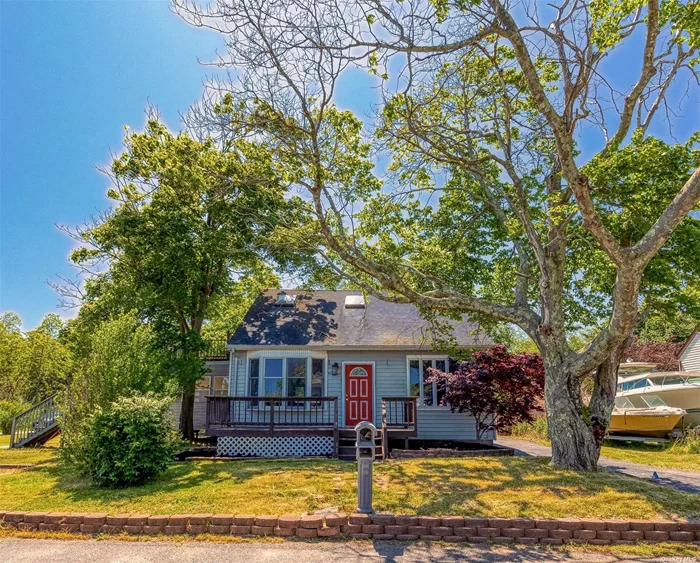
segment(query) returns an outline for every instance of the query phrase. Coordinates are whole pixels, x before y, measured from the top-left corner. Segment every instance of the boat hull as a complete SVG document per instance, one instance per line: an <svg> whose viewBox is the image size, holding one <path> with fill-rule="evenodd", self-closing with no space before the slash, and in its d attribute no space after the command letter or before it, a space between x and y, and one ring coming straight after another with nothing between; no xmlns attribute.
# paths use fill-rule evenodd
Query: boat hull
<svg viewBox="0 0 700 563"><path fill-rule="evenodd" d="M660 437L666 437L680 421L683 417L683 413L653 414L612 413L609 429L609 433L616 434L622 434L639 436Z"/></svg>
<svg viewBox="0 0 700 563"><path fill-rule="evenodd" d="M662 386L648 387L644 389L636 389L622 392L618 392L617 397L628 397L632 399L635 397L641 397L645 395L655 395L661 398L668 406L673 407L681 408L687 411L687 414L682 417L676 424L676 428L681 428L700 427L700 386L694 385L673 385L671 386Z"/></svg>

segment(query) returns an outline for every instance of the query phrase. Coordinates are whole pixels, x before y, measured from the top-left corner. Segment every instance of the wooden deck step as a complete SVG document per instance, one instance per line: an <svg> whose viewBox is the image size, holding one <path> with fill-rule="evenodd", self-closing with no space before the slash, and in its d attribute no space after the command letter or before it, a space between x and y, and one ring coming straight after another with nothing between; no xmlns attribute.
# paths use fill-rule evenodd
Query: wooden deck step
<svg viewBox="0 0 700 563"><path fill-rule="evenodd" d="M339 439L352 439L354 443L356 438L356 434L354 429L343 428L339 429ZM382 429L378 427L376 436L379 440L382 435Z"/></svg>
<svg viewBox="0 0 700 563"><path fill-rule="evenodd" d="M338 455L338 459L348 461L356 461L356 434L353 428L339 428ZM380 460L384 458L382 438L382 430L378 428L375 443L375 459Z"/></svg>
<svg viewBox="0 0 700 563"><path fill-rule="evenodd" d="M353 446L339 446L338 453L338 459L345 461L356 461L356 448ZM383 459L383 453L382 449L379 445L375 450L375 460L379 460Z"/></svg>

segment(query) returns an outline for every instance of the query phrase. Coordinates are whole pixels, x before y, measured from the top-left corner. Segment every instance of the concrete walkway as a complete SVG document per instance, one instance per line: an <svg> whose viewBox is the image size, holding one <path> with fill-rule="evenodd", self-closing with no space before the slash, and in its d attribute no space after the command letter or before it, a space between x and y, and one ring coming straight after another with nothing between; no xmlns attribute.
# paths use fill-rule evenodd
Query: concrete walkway
<svg viewBox="0 0 700 563"><path fill-rule="evenodd" d="M666 485L685 492L700 494L700 467L698 472L678 470L640 464L600 457L599 466L605 469L648 480L656 484ZM516 454L522 456L551 457L551 448L528 441L505 438L499 438L496 443L502 446L513 448ZM653 478L654 471L658 474L658 479Z"/></svg>
<svg viewBox="0 0 700 563"><path fill-rule="evenodd" d="M674 558L645 558L621 555L608 555L598 552L584 552L537 549L514 549L505 547L445 546L362 541L343 543L338 542L306 543L299 542L224 544L201 542L131 542L107 540L50 540L8 538L0 540L0 560L4 563L71 563L75 562L126 563L196 563L203 562L250 563L286 563L293 562L316 563L342 562L355 563L416 563L421 562L442 563L470 562L477 563L541 563L545 561L591 563L624 563L677 560Z"/></svg>

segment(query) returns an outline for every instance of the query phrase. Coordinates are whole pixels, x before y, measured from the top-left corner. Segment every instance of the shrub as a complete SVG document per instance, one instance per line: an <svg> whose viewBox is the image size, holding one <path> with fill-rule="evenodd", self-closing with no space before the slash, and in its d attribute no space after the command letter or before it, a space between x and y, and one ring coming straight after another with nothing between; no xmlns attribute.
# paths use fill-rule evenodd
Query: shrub
<svg viewBox="0 0 700 563"><path fill-rule="evenodd" d="M489 350L474 352L468 360L460 363L452 373L444 373L434 369L428 371L430 375L426 382L436 381L438 389L438 395L442 395L441 404L448 405L453 412L468 412L475 418L477 439L482 440L488 430L501 431L520 422L532 421L534 413L543 400L544 380L544 370L541 358L537 355L525 353L511 354L502 344Z"/></svg>
<svg viewBox="0 0 700 563"><path fill-rule="evenodd" d="M0 401L0 434L9 434L11 431L12 423L12 419L29 408L28 404L22 401Z"/></svg>
<svg viewBox="0 0 700 563"><path fill-rule="evenodd" d="M540 442L550 442L547 418L543 416L528 422L521 422L514 425L511 429L511 434L516 437L521 437Z"/></svg>
<svg viewBox="0 0 700 563"><path fill-rule="evenodd" d="M171 399L158 397L150 393L143 396L121 397L105 408L98 408L85 425L81 438L79 468L98 485L104 487L124 487L143 483L154 479L167 469L181 444L172 423L170 407Z"/></svg>
<svg viewBox="0 0 700 563"><path fill-rule="evenodd" d="M120 397L153 392L161 396L171 394L173 402L176 391L172 374L166 366L169 354L158 347L155 333L151 327L141 322L134 313L129 312L95 325L89 322L82 324L78 322L69 339L74 358L72 379L69 388L58 395L57 400L61 414L61 430L62 434L60 456L64 462L80 465L84 457L83 449L85 425L98 408L106 409Z"/></svg>
<svg viewBox="0 0 700 563"><path fill-rule="evenodd" d="M676 440L669 449L675 452L691 454L700 454L700 428L694 428L688 430L684 435Z"/></svg>

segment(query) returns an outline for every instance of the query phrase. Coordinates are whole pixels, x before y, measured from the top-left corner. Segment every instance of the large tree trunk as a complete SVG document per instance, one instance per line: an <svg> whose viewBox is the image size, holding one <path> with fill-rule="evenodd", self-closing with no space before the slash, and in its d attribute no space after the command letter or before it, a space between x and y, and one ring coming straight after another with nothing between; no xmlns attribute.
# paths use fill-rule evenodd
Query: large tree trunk
<svg viewBox="0 0 700 563"><path fill-rule="evenodd" d="M180 415L179 424L179 429L184 439L191 442L194 438L194 405L196 385L196 380L204 374L198 374L198 377L190 380L185 384L183 391ZM192 319L191 324L190 332L200 335L204 319L203 315L198 315ZM187 349L184 353L191 354L191 350ZM182 332L188 332L185 328Z"/></svg>
<svg viewBox="0 0 700 563"><path fill-rule="evenodd" d="M589 406L589 419L599 452L601 446L608 428L617 390L617 374L620 363L633 341L633 335L631 332L626 339L614 351L607 360L598 367L595 374L594 385Z"/></svg>
<svg viewBox="0 0 700 563"><path fill-rule="evenodd" d="M588 406L584 405L581 392L581 383L586 374L565 373L561 365L545 366L547 415L552 446L552 464L558 466L579 470L596 470L602 444L606 434L614 404L617 382L617 371L621 359L632 341L632 334L596 369L592 396Z"/></svg>
<svg viewBox="0 0 700 563"><path fill-rule="evenodd" d="M552 447L552 464L558 466L579 470L596 471L599 452L593 432L585 420L585 410L582 403L580 386L570 384L578 378L564 372L561 366L545 366L545 399L550 436Z"/></svg>
<svg viewBox="0 0 700 563"><path fill-rule="evenodd" d="M194 439L194 430L193 425L195 390L195 383L194 381L183 390L183 391L179 423L179 429L184 440L191 441Z"/></svg>

